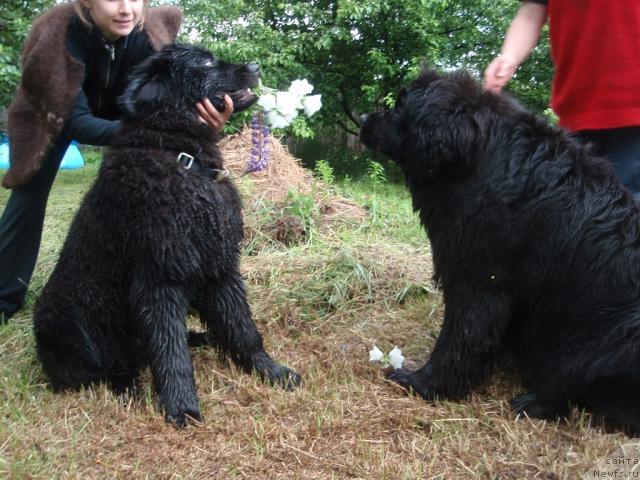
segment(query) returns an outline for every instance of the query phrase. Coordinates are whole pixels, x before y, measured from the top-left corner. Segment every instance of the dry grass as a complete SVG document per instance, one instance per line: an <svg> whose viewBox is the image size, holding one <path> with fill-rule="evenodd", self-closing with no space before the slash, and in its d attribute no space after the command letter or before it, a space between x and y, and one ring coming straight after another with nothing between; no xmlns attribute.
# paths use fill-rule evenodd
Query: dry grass
<svg viewBox="0 0 640 480"><path fill-rule="evenodd" d="M507 401L520 390L508 369L499 370L490 382L462 403L443 402L432 404L404 394L398 387L385 381L381 367L368 363L368 351L375 342L385 351L398 344L413 365L421 363L433 346L442 316L441 300L430 288L431 263L428 247L398 243L391 237L353 234L354 225L316 223L314 236L285 248L261 228L270 222L262 217L283 215L278 204L286 197L258 197L276 182L240 181L245 197L247 225L266 239L242 260L255 318L272 355L303 373L303 386L292 393L264 385L256 378L244 375L210 349L194 350L193 355L204 423L179 431L166 424L153 406L148 375L143 383L146 389L136 398L118 399L103 387L61 395L50 392L34 355L29 306L0 331L0 478L188 478L317 479L340 478L411 479L553 479L578 478L603 456L628 440L620 434L607 434L589 425L589 417L575 413L568 423L557 424L515 419ZM41 283L52 267L69 220L88 181L81 173L64 173L53 192L36 280ZM305 173L306 192L320 199L341 198L320 185L311 186ZM369 222L358 208L357 223ZM8 195L0 193L2 206Z"/></svg>
<svg viewBox="0 0 640 480"><path fill-rule="evenodd" d="M299 163L288 151L287 147L271 135L270 142L269 162L263 171L254 173L248 177L253 185L252 192L252 202L269 201L279 203L283 202L289 190L307 193L311 191L312 177L311 173L302 168ZM225 167L236 176L244 175L251 148L251 131L248 127L236 134L225 138L221 141L220 146L225 158Z"/></svg>

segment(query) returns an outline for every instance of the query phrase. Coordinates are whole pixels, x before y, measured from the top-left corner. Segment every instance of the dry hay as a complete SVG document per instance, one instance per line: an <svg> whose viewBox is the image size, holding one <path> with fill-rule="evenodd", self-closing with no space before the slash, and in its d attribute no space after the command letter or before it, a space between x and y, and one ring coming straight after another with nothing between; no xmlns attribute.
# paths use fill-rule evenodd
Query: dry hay
<svg viewBox="0 0 640 480"><path fill-rule="evenodd" d="M242 178L250 177L254 187L251 192L252 200L266 200L276 203L282 203L285 199L289 190L305 193L311 192L313 183L313 175L303 168L298 159L290 154L286 146L277 138L270 134L270 142L269 161L266 168L260 172L256 172ZM252 146L251 131L250 127L246 127L236 134L224 138L219 145L225 160L225 167L237 178L244 175Z"/></svg>
<svg viewBox="0 0 640 480"><path fill-rule="evenodd" d="M286 214L282 209L289 201L288 197L291 191L297 195L311 195L317 208L317 217L314 221L321 231L326 232L336 225L354 223L366 219L368 214L362 206L338 195L329 187L312 175L276 136L270 135L270 148L268 165L263 171L244 175L252 146L252 132L248 126L236 134L226 137L219 143L225 162L225 166L237 180L245 200L245 206L261 217L257 220L246 216L245 239L248 243L259 237L268 242L273 241L287 245L299 243L308 234L301 219ZM269 203L278 207L269 213L263 208Z"/></svg>
<svg viewBox="0 0 640 480"><path fill-rule="evenodd" d="M334 224L343 223L349 223L358 220L362 220L366 219L368 215L366 211L362 206L351 200L340 197L327 197L320 207L320 211L322 218L322 226L326 227Z"/></svg>

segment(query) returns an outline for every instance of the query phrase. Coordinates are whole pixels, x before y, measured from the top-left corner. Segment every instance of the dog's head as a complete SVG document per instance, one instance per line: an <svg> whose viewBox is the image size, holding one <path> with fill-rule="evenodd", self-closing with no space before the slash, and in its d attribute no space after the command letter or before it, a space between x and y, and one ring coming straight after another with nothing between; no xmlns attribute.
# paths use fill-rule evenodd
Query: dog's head
<svg viewBox="0 0 640 480"><path fill-rule="evenodd" d="M399 92L394 107L385 111L363 115L360 138L365 145L390 157L400 165L407 174L427 180L434 180L445 176L458 178L467 174L475 159L478 149L482 147L482 136L492 124L490 117L501 111L506 112L505 106L510 102L482 89L481 85L466 72L457 72L441 74L425 69L420 77Z"/></svg>
<svg viewBox="0 0 640 480"><path fill-rule="evenodd" d="M195 103L208 97L219 111L225 110L223 96L227 94L232 98L236 112L246 109L257 101L257 96L249 90L259 84L259 67L255 64L233 64L217 59L206 49L190 45L175 44L165 47L135 68L129 80L129 85L119 100L120 107L127 118L142 118L151 112L174 116L197 118Z"/></svg>

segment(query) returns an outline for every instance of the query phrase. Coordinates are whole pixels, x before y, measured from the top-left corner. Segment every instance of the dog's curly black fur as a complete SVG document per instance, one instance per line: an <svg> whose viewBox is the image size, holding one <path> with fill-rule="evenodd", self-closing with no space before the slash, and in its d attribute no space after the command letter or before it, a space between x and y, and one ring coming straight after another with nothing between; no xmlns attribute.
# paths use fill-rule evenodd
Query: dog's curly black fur
<svg viewBox="0 0 640 480"><path fill-rule="evenodd" d="M432 245L436 281L442 289L445 309L443 326L427 364L415 371L400 369L390 373L390 378L427 399L442 397L458 400L489 375L496 352L509 345L521 365L529 393L518 396L511 403L520 414L549 419L567 415L569 401L603 415L607 419L640 432L640 371L635 363L640 361L640 219L638 206L629 192L618 182L606 161L596 157L564 131L531 114L510 97L487 92L469 75L461 71L443 75L425 69L419 78L399 93L394 109L364 116L361 137L364 144L393 158L403 170L416 209Z"/></svg>
<svg viewBox="0 0 640 480"><path fill-rule="evenodd" d="M262 339L252 319L238 265L243 229L240 198L233 183L220 175L224 163L216 143L217 137L209 126L200 122L194 104L207 96L221 110L225 92L233 98L235 112L249 107L257 98L249 89L258 83L257 66L225 63L214 58L208 51L194 46L174 45L162 50L138 68L120 102L127 116L122 131L106 154L95 184L87 194L73 222L57 264L35 307L34 325L38 356L54 389L74 389L97 382L106 382L118 393L135 387L141 367L150 366L159 403L168 421L184 427L189 417L201 419L189 344L215 344L247 372L254 370L269 381L290 388L300 383L300 375L272 360L263 348ZM196 308L207 333L187 332L185 319L188 306ZM182 151L195 157L195 165L176 161Z"/></svg>

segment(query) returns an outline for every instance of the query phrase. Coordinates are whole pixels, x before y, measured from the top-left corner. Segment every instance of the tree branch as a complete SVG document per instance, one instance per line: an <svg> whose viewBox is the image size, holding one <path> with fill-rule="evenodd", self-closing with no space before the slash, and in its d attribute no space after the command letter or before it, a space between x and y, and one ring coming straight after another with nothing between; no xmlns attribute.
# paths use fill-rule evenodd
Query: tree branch
<svg viewBox="0 0 640 480"><path fill-rule="evenodd" d="M343 89L339 89L340 96L339 102L342 107L344 112L348 119L352 121L357 127L360 127L360 122L358 118L353 114L347 101Z"/></svg>
<svg viewBox="0 0 640 480"><path fill-rule="evenodd" d="M339 119L336 119L336 123L347 132L353 135L358 136L359 134L359 132L351 129L346 125Z"/></svg>

